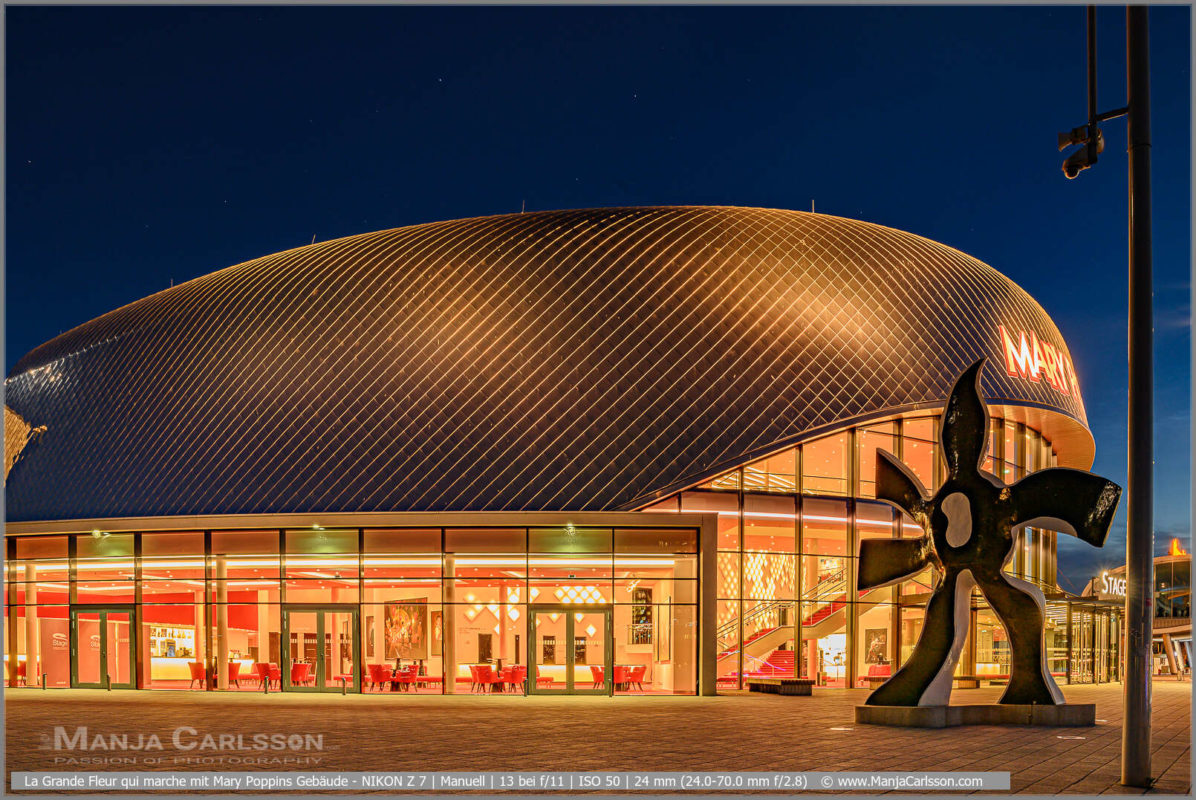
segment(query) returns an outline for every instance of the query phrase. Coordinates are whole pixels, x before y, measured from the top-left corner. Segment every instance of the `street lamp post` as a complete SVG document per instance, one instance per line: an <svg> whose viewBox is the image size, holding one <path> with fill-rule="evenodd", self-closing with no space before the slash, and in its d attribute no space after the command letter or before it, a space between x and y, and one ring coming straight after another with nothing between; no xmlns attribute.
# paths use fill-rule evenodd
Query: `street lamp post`
<svg viewBox="0 0 1196 800"><path fill-rule="evenodd" d="M1150 666L1153 614L1153 356L1150 155L1151 148L1148 31L1148 7L1128 6L1126 10L1127 61L1127 107L1102 114L1096 112L1096 67L1095 6L1088 6L1088 124L1058 135L1059 150L1075 144L1084 145L1065 160L1062 170L1070 180L1095 163L1104 144L1097 123L1124 115L1128 116L1129 260L1127 511L1127 580L1125 605L1126 639L1121 781L1126 786L1149 787L1151 783L1151 699Z"/></svg>
<svg viewBox="0 0 1196 800"><path fill-rule="evenodd" d="M1150 661L1153 615L1153 460L1152 255L1150 169L1151 158L1148 28L1148 8L1144 5L1127 7L1127 66L1129 181L1129 339L1127 565L1126 617L1128 648L1122 747L1122 784L1146 788L1151 783L1151 704Z"/></svg>

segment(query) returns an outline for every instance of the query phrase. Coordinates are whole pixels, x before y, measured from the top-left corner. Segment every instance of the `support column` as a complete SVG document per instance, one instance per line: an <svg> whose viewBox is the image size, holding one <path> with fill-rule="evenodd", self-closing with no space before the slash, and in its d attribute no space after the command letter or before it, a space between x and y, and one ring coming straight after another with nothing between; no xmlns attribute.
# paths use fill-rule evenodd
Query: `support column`
<svg viewBox="0 0 1196 800"><path fill-rule="evenodd" d="M718 518L716 514L707 515L699 533L699 621L700 625L699 648L699 693L703 696L717 695L717 662L718 648L716 639L717 633L717 556ZM678 685L674 674L674 688ZM674 633L674 642L680 641Z"/></svg>
<svg viewBox="0 0 1196 800"><path fill-rule="evenodd" d="M1172 638L1170 633L1162 634L1162 639L1167 659L1170 674L1175 675L1179 674L1173 648Z"/></svg>
<svg viewBox="0 0 1196 800"><path fill-rule="evenodd" d="M25 624L26 682L28 686L40 685L40 677L38 663L39 630L37 602L38 597L36 565L31 562L26 566L25 603Z"/></svg>
<svg viewBox="0 0 1196 800"><path fill-rule="evenodd" d="M216 670L215 683L216 687L223 690L228 688L229 683L228 678L229 670L228 663L228 612L227 605L228 599L227 580L228 576L227 555L216 555L216 562L216 627L215 658Z"/></svg>
<svg viewBox="0 0 1196 800"><path fill-rule="evenodd" d="M442 624L444 638L442 645L443 687L445 694L454 694L456 687L456 658L455 654L456 636L456 608L453 604L455 599L455 556L447 553L444 557Z"/></svg>

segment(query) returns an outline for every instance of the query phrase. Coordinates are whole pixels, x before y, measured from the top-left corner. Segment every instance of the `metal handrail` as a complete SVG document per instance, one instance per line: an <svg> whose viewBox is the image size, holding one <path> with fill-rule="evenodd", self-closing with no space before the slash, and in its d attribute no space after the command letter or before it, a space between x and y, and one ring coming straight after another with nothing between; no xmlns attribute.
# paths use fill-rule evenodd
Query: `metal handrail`
<svg viewBox="0 0 1196 800"><path fill-rule="evenodd" d="M828 595L836 597L846 591L846 566L804 592L801 598L803 603L812 603L816 606L830 604L834 599L828 599ZM742 618L745 624L763 615L783 608L788 609L795 605L795 600L784 599L768 601L756 606ZM720 643L724 640L733 638L733 634L738 633L739 619L738 614L716 629L716 640Z"/></svg>

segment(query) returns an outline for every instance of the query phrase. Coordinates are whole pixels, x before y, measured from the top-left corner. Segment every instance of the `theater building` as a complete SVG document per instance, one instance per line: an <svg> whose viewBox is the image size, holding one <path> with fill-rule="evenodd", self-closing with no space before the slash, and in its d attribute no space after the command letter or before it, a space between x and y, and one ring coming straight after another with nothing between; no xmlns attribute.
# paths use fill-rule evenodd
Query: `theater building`
<svg viewBox="0 0 1196 800"><path fill-rule="evenodd" d="M1191 554L1185 551L1178 539L1171 539L1168 554L1154 558L1154 605L1152 653L1152 670L1155 675L1179 675L1190 674L1193 656L1190 615L1190 588ZM1089 582L1082 593L1083 598L1092 598L1092 602L1105 606L1124 606L1126 594L1126 567L1122 566L1115 569L1104 571Z"/></svg>
<svg viewBox="0 0 1196 800"><path fill-rule="evenodd" d="M1041 306L1001 273L957 250L899 230L813 213L725 207L660 207L528 213L425 224L304 246L223 269L119 308L47 342L22 358L6 379L6 671L9 685L200 690L707 694L735 689L756 674L806 675L824 687L866 687L881 681L908 657L920 633L930 573L885 589L857 592L854 567L861 539L921 535L912 521L874 497L876 450L891 450L931 488L942 479L936 418L956 376L979 357L989 359L981 384L992 415L988 469L1010 482L1049 465L1089 468L1094 447L1067 344ZM1027 528L1007 570L1041 586L1048 599L1049 667L1061 680L1115 680L1115 674L1073 671L1071 638L1098 637L1116 665L1118 612L1111 606L1087 615L1056 584L1056 532ZM979 594L959 674L1001 683L1009 672L1008 638Z"/></svg>

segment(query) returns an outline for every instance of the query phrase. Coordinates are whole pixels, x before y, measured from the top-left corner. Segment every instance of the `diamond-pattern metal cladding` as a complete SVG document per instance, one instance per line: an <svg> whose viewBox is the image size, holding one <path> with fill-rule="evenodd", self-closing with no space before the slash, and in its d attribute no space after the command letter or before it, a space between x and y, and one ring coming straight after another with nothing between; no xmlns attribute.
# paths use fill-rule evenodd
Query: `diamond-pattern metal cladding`
<svg viewBox="0 0 1196 800"><path fill-rule="evenodd" d="M61 335L24 356L6 381L8 404L32 424L48 427L12 470L6 489L10 520L214 513L405 510L589 510L630 508L799 439L813 428L916 402L941 402L959 372L981 355L1001 359L997 325L1033 332L1066 351L1059 332L1038 303L1000 273L961 252L911 234L857 221L801 212L727 207L649 207L517 214L425 224L314 244L233 266L134 302ZM1007 378L995 367L984 374L988 399L1050 407L1085 422L1081 402L1040 383Z"/></svg>

